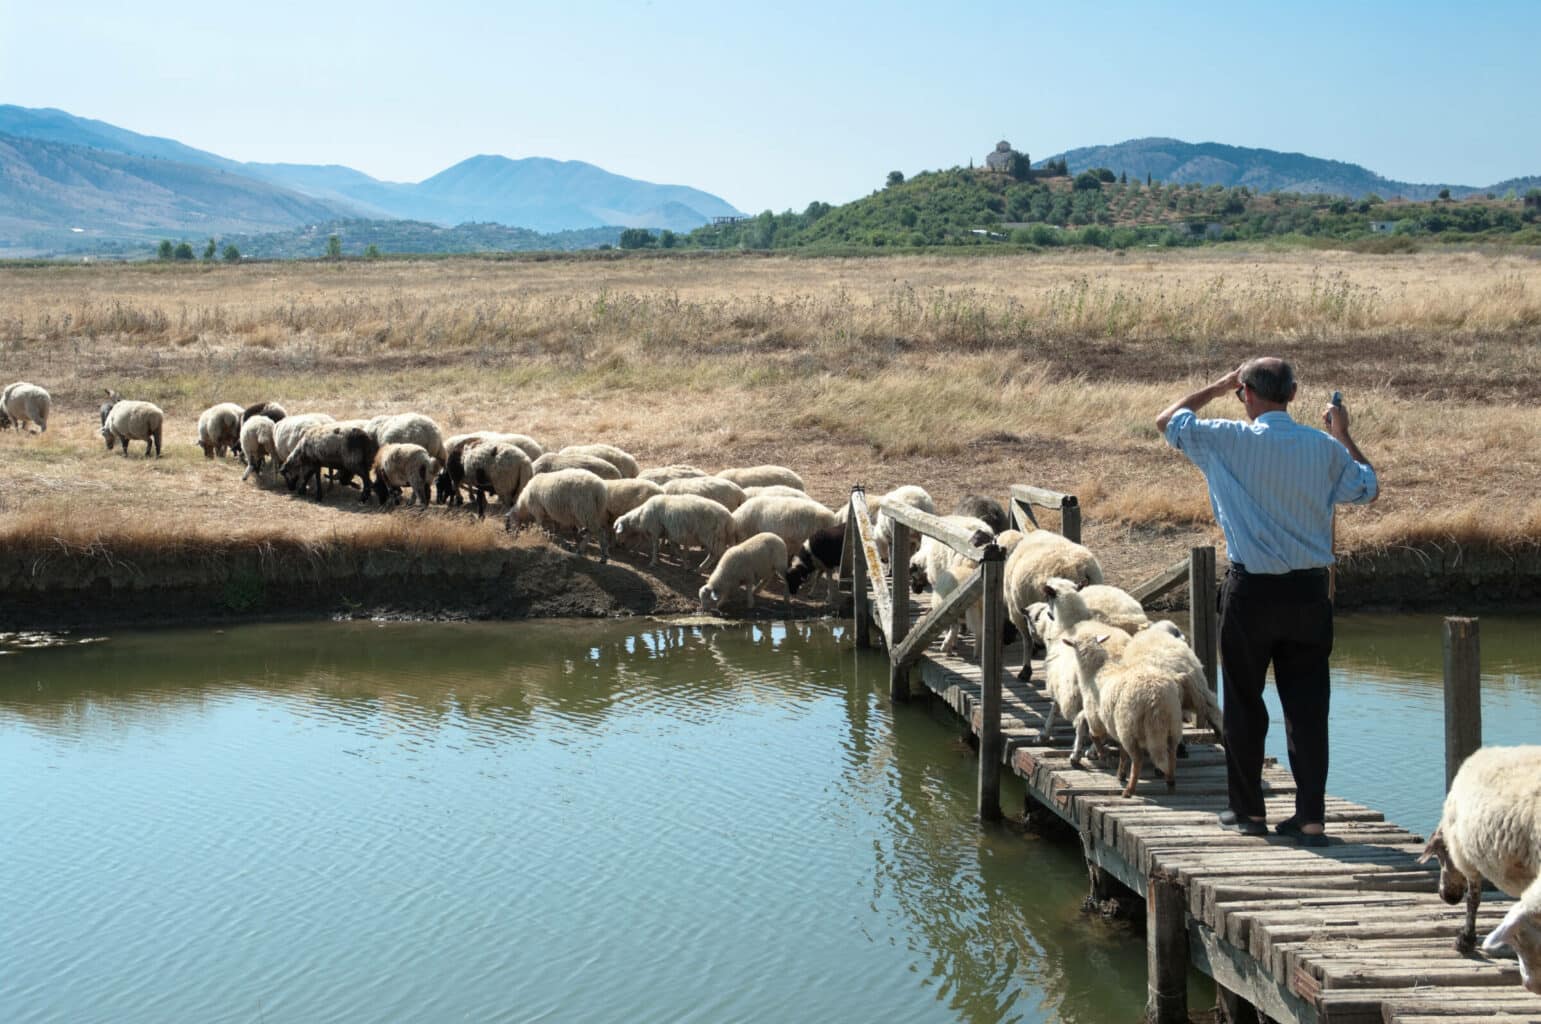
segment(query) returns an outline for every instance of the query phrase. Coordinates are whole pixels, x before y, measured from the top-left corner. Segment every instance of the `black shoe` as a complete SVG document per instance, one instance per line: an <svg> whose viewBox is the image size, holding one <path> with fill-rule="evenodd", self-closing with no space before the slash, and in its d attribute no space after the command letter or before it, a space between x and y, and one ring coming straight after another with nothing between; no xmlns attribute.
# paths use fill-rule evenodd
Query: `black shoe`
<svg viewBox="0 0 1541 1024"><path fill-rule="evenodd" d="M1294 838L1297 844L1306 847L1324 847L1328 845L1328 837L1323 833L1308 833L1303 830L1303 826L1297 817L1292 817L1277 824L1273 830L1279 835Z"/></svg>
<svg viewBox="0 0 1541 1024"><path fill-rule="evenodd" d="M1268 832L1266 820L1255 820L1237 815L1233 810L1228 809L1218 814L1217 819L1221 827L1244 835L1255 836L1266 836Z"/></svg>

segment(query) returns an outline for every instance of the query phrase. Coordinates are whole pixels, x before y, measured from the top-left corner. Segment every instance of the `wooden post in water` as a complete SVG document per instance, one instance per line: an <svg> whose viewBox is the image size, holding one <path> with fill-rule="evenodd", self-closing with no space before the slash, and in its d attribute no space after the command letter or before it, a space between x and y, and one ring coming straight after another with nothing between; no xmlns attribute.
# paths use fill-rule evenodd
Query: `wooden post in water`
<svg viewBox="0 0 1541 1024"><path fill-rule="evenodd" d="M854 505L848 505L845 547L852 557L852 587L855 642L859 649L871 647L870 601L868 595L868 582L866 561L859 549L859 534L853 519L857 513ZM859 485L853 489L853 493L863 490Z"/></svg>
<svg viewBox="0 0 1541 1024"><path fill-rule="evenodd" d="M1081 511L1077 498L1072 495L1067 495L1062 499L1061 508L1061 530L1062 536L1071 541L1077 543L1081 543Z"/></svg>
<svg viewBox="0 0 1541 1024"><path fill-rule="evenodd" d="M1479 626L1479 619L1462 617L1445 617L1443 637L1446 791L1464 760L1482 746Z"/></svg>
<svg viewBox="0 0 1541 1024"><path fill-rule="evenodd" d="M1151 1024L1188 1024L1187 999L1187 975L1190 961L1187 922L1187 900L1184 888L1177 879L1164 873L1151 874L1148 881L1146 914L1148 974L1146 1020Z"/></svg>
<svg viewBox="0 0 1541 1024"><path fill-rule="evenodd" d="M1003 656L1002 634L1005 612L1003 588L1004 551L992 542L985 548L981 559L983 618L980 636L976 638L982 677L978 796L979 815L982 821L995 821L1001 819L1000 784L1005 742L1001 730Z"/></svg>
<svg viewBox="0 0 1541 1024"><path fill-rule="evenodd" d="M899 663L892 655L910 631L910 598L908 587L907 559L902 561L900 555L909 549L911 531L909 526L896 520L888 519L892 530L890 547L891 565L890 591L891 595L891 623L888 631L890 660L890 698L900 702L908 700L910 693L910 667Z"/></svg>
<svg viewBox="0 0 1541 1024"><path fill-rule="evenodd" d="M1195 547L1190 550L1189 571L1190 611L1190 644L1203 665L1210 692L1218 692L1217 657L1217 601L1215 583L1216 554L1213 546Z"/></svg>

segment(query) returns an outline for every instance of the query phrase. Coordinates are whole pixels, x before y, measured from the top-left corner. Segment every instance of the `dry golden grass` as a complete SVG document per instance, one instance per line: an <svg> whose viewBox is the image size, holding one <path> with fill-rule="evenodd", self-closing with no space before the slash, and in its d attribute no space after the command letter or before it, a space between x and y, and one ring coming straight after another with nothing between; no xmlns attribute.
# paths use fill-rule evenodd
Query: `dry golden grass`
<svg viewBox="0 0 1541 1024"><path fill-rule="evenodd" d="M273 264L227 267L107 266L0 269L0 376L43 384L55 395L55 422L47 437L0 436L0 540L117 546L182 544L201 551L258 544L508 544L498 526L435 510L428 518L361 510L339 495L320 505L238 480L237 464L205 461L192 443L197 413L216 401L280 400L292 411L326 410L340 417L410 409L430 414L449 432L486 427L523 430L552 445L604 439L633 451L646 465L685 460L708 468L773 460L798 468L820 498L835 504L856 481L875 489L918 481L947 505L969 490L999 495L1017 481L1080 494L1089 538L1119 579L1167 562L1192 542L1215 538L1201 476L1154 434L1154 413L1194 385L1266 350L1294 359L1303 382L1298 415L1314 420L1333 387L1347 393L1358 439L1381 473L1384 499L1340 513L1340 548L1358 551L1436 540L1507 546L1541 541L1541 260L1467 253L1383 257L1334 253L1200 252L862 259L725 258ZM107 455L95 432L98 395L109 386L167 410L166 456L157 462Z"/></svg>

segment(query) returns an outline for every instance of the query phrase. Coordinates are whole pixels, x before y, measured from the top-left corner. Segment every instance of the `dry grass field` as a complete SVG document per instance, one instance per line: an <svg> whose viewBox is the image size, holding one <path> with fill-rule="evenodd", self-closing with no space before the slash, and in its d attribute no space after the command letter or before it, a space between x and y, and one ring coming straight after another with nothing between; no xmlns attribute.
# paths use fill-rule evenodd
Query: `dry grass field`
<svg viewBox="0 0 1541 1024"><path fill-rule="evenodd" d="M0 435L0 551L88 545L106 554L175 549L203 558L235 544L414 545L456 550L509 543L497 526L436 508L427 517L365 510L338 494L320 505L241 480L235 461L206 461L193 443L198 413L213 402L276 399L293 411L327 411L340 418L414 409L434 417L448 433L481 428L521 430L551 445L604 440L632 450L645 465L681 461L707 468L776 461L801 471L817 496L835 505L858 480L874 491L920 482L947 506L969 490L1000 496L1016 481L1079 494L1087 536L1117 581L1130 582L1204 538L1216 540L1200 475L1156 436L1152 419L1167 402L1257 353L1292 358L1302 381L1298 416L1316 421L1331 389L1345 391L1357 438L1382 475L1383 500L1339 513L1339 548L1350 553L1429 543L1509 547L1541 544L1541 259L1456 252L1392 256L1208 250L823 260L751 256L398 261L227 266L115 265L0 268L0 378L40 383L55 396L54 420L46 436ZM97 406L107 386L166 409L166 455L158 461L108 455L97 431ZM1240 415L1229 399L1210 413Z"/></svg>

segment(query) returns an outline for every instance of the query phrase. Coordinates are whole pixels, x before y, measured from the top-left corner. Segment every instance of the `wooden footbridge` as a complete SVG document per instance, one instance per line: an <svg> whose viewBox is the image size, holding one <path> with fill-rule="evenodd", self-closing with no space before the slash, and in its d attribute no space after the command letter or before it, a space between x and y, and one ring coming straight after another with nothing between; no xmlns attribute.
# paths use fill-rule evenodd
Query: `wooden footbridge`
<svg viewBox="0 0 1541 1024"><path fill-rule="evenodd" d="M1111 771L1070 767L1071 725L1060 718L1050 734L1042 732L1051 701L1037 683L1021 683L1004 666L1001 640L1003 551L992 542L908 507L883 507L893 520L892 550L903 554L916 534L931 536L979 564L971 578L936 609L912 601L904 567L887 576L870 529L865 495L859 487L852 493L843 577L851 585L858 645L882 641L890 655L892 696L899 701L929 691L957 713L979 742L979 817L1000 819L999 784L1003 767L1022 777L1035 813L1055 816L1079 835L1096 901L1126 888L1146 899L1149 1020L1187 1023L1187 978L1190 964L1214 980L1225 1020L1345 1024L1446 1024L1498 1020L1541 1022L1541 998L1522 989L1517 961L1455 949L1466 911L1438 899L1438 865L1418 863L1426 839L1389 822L1375 809L1330 796L1327 800L1328 847L1304 849L1285 837L1247 837L1219 828L1215 815L1227 805L1224 753L1212 732L1189 727L1174 793L1148 777L1128 800ZM1480 746L1475 620L1451 619L1446 623L1447 784L1461 758ZM1186 582L1191 586L1189 635L1215 686L1214 550L1204 548L1134 591L1142 600ZM1079 508L1072 496L1017 485L1011 495L1012 522L1036 521L1035 507L1059 510L1062 532L1079 540ZM973 661L943 654L936 640L970 605L982 601L985 614ZM1264 770L1271 822L1292 816L1294 785L1289 772L1272 763ZM1478 914L1478 938L1498 923L1513 901L1489 891Z"/></svg>

